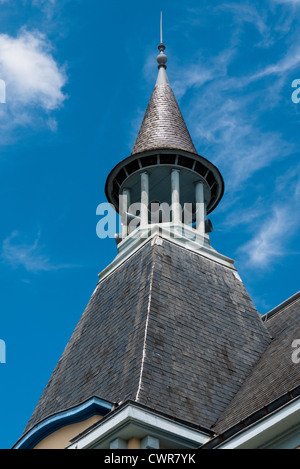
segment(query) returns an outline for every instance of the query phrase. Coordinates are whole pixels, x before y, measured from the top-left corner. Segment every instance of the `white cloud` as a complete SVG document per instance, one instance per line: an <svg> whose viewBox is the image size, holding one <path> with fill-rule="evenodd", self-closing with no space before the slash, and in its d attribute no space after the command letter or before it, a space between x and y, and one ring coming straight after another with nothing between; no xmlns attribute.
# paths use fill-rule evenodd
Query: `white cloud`
<svg viewBox="0 0 300 469"><path fill-rule="evenodd" d="M274 191L272 204L266 207L268 211L261 212L260 220L256 219L252 226L249 223L249 229L252 229L253 234L251 239L247 242L238 250L238 254L242 256L250 267L266 268L280 258L288 253L290 241L293 237L299 228L300 222L300 191L300 177L299 175L300 165L289 169L274 180Z"/></svg>
<svg viewBox="0 0 300 469"><path fill-rule="evenodd" d="M273 0L273 2L280 4L286 4L295 5L299 5L300 7L300 0Z"/></svg>
<svg viewBox="0 0 300 469"><path fill-rule="evenodd" d="M35 6L39 6L47 4L55 4L56 2L56 0L32 0L32 4Z"/></svg>
<svg viewBox="0 0 300 469"><path fill-rule="evenodd" d="M233 192L239 189L243 183L253 177L256 172L268 166L273 162L284 157L291 152L292 145L285 142L280 134L275 131L261 130L259 120L262 114L258 112L258 108L263 105L260 95L248 93L248 95L236 93L235 80L225 76L208 84L198 95L193 97L193 106L189 112L190 129L201 155L215 162L221 167L225 177L227 190ZM254 107L255 111L250 110L258 100L258 105Z"/></svg>
<svg viewBox="0 0 300 469"><path fill-rule="evenodd" d="M56 0L32 0L31 2L33 6L42 7L40 6L53 5L56 3ZM0 0L0 3L12 3L15 1L13 0ZM25 1L27 0L23 0L23 3L27 2Z"/></svg>
<svg viewBox="0 0 300 469"><path fill-rule="evenodd" d="M0 34L0 77L6 82L6 105L0 107L0 129L9 131L19 126L33 125L41 121L41 113L45 115L45 122L47 123L50 112L59 108L66 98L63 89L67 80L65 69L59 66L53 57L51 45L44 35L37 31L29 31L22 29L16 38L5 34Z"/></svg>
<svg viewBox="0 0 300 469"><path fill-rule="evenodd" d="M42 253L42 249L40 245L40 233L38 233L33 242L28 243L20 240L21 237L19 232L15 231L3 241L2 248L1 259L12 267L17 268L22 267L28 272L34 273L51 271L66 268L72 267L74 266L60 264L56 265L52 263L49 258Z"/></svg>
<svg viewBox="0 0 300 469"><path fill-rule="evenodd" d="M35 7L40 8L43 13L45 14L48 19L51 19L53 16L54 12L55 12L58 5L56 0L32 0L32 6Z"/></svg>
<svg viewBox="0 0 300 469"><path fill-rule="evenodd" d="M287 241L288 237L287 235L298 225L298 220L295 219L288 206L281 206L277 207L273 207L271 216L264 222L253 238L240 249L241 254L246 254L246 257L250 266L255 267L266 268L278 258L286 254L288 249Z"/></svg>
<svg viewBox="0 0 300 469"><path fill-rule="evenodd" d="M246 208L242 202L239 206L238 204L238 200L235 206L235 210L224 210L225 214L225 219L222 223L222 227L225 227L227 230L239 227L239 229L243 226L247 228L250 228L256 225L258 225L260 220L268 215L269 211L269 208L262 197L261 197L254 201L252 206Z"/></svg>
<svg viewBox="0 0 300 469"><path fill-rule="evenodd" d="M230 63L235 55L235 48L232 47L221 52L208 63L202 56L198 62L199 63L190 64L184 67L184 69L180 68L175 73L175 80L172 80L172 88L178 100L179 99L184 96L187 91L192 88L198 88L212 81L215 83L220 78L222 78L227 75L227 70Z"/></svg>
<svg viewBox="0 0 300 469"><path fill-rule="evenodd" d="M64 70L58 66L51 54L51 47L44 35L38 32L29 32L23 29L18 37L14 38L3 34L0 35L0 64L1 76L5 81L12 101L25 105L37 105L46 110L55 109L61 105L65 98L62 89L66 82L66 75Z"/></svg>
<svg viewBox="0 0 300 469"><path fill-rule="evenodd" d="M266 19L264 14L264 10L260 9L260 11L252 4L248 2L243 2L242 8L240 3L225 3L216 7L216 10L230 11L234 15L236 20L236 24L250 23L254 25L262 36L269 33L269 29L266 23Z"/></svg>
<svg viewBox="0 0 300 469"><path fill-rule="evenodd" d="M300 48L296 43L291 49L287 51L286 55L276 63L268 66L264 69L254 74L245 80L249 83L264 77L272 75L279 75L280 77L284 74L300 66Z"/></svg>

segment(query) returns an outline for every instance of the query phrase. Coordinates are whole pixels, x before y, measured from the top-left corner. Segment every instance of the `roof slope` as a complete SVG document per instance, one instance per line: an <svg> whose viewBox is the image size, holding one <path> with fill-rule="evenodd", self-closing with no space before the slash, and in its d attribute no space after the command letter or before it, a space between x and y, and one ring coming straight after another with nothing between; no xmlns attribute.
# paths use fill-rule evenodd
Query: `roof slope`
<svg viewBox="0 0 300 469"><path fill-rule="evenodd" d="M232 270L200 255L183 249L174 244L164 241L162 247L157 246L154 264L151 298L151 302L142 385L139 397L141 402L158 409L208 428L214 423L232 399L255 363L262 354L270 340L269 336L241 281L235 277Z"/></svg>
<svg viewBox="0 0 300 469"><path fill-rule="evenodd" d="M284 302L282 309L276 308L275 314L268 314L264 322L272 337L272 341L267 349L240 390L217 423L215 430L217 433L221 433L228 429L287 393L300 384L300 365L293 363L292 354L295 349L292 346L293 341L300 338L300 293L292 297L290 302Z"/></svg>
<svg viewBox="0 0 300 469"><path fill-rule="evenodd" d="M151 150L174 149L187 151L193 153L197 153L172 90L169 83L156 84L154 89L143 120L141 127L132 152L134 154Z"/></svg>
<svg viewBox="0 0 300 469"><path fill-rule="evenodd" d="M99 283L62 356L27 426L26 432L47 417L76 405L94 396L116 403L129 399L138 402L154 409L208 428L212 426L224 411L270 342L270 338L242 283L231 269L165 240L157 244L148 242L133 255Z"/></svg>
<svg viewBox="0 0 300 469"><path fill-rule="evenodd" d="M132 261L125 263L110 276L101 281L96 288L40 399L26 428L25 432L49 416L77 405L92 397L106 396L106 400L117 403L127 399L134 399L138 385L143 346L153 254L149 247L132 257Z"/></svg>

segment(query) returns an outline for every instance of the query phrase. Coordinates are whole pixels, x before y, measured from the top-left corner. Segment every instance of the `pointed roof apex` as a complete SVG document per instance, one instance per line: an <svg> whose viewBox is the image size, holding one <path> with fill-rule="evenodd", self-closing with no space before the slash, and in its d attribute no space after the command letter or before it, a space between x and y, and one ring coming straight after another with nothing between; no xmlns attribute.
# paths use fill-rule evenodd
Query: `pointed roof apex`
<svg viewBox="0 0 300 469"><path fill-rule="evenodd" d="M166 67L167 57L165 53L165 46L163 42L162 27L162 14L161 12L160 35L160 43L158 47L160 52L157 57L158 67L158 77L137 138L131 154L135 154L146 151L165 149L173 149L186 151L197 154L197 152L191 138L170 85L166 71Z"/></svg>

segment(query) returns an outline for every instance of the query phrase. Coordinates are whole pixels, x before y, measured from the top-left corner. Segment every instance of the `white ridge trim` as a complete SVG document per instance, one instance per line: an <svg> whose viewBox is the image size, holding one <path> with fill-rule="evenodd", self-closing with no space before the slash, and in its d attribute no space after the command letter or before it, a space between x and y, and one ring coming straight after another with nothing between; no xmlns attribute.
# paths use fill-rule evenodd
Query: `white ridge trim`
<svg viewBox="0 0 300 469"><path fill-rule="evenodd" d="M155 250L154 252L151 272L150 283L149 298L148 300L147 315L146 319L145 330L143 348L142 362L141 366L139 382L138 388L135 400L137 401L139 400L139 396L142 386L142 379L146 354L146 344L148 328L150 312L151 302L152 297L153 277L154 270L155 264Z"/></svg>

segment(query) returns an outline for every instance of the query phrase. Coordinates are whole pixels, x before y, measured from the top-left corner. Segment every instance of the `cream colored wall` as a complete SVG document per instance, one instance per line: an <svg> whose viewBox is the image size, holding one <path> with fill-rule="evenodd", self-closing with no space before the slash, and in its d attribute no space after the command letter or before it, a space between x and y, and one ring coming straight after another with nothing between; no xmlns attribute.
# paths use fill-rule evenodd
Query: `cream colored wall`
<svg viewBox="0 0 300 469"><path fill-rule="evenodd" d="M130 438L132 439L128 440L127 444L127 448L130 449L140 449L140 439L136 438Z"/></svg>
<svg viewBox="0 0 300 469"><path fill-rule="evenodd" d="M36 445L34 449L65 449L69 444L71 439L75 437L87 428L103 418L103 416L95 415L84 421L66 426L60 429L48 436Z"/></svg>

